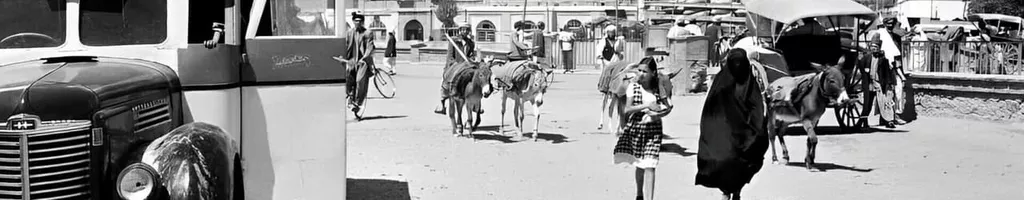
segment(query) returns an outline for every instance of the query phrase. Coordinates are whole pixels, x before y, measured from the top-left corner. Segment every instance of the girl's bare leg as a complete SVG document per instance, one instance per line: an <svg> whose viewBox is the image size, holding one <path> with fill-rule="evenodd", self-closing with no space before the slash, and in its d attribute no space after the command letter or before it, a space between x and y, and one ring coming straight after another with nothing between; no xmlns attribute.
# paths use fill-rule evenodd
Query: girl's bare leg
<svg viewBox="0 0 1024 200"><path fill-rule="evenodd" d="M644 174L643 181L643 196L645 200L653 200L653 194L655 178L655 169L653 168L646 168L648 169L643 169Z"/></svg>

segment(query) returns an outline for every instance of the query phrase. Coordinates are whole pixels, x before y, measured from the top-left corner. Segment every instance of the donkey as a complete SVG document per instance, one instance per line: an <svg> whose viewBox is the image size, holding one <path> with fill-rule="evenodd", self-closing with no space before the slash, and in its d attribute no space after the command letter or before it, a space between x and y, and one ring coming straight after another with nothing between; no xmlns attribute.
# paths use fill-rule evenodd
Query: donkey
<svg viewBox="0 0 1024 200"><path fill-rule="evenodd" d="M769 101L768 124L769 140L771 144L773 163L780 164L776 156L775 145L776 136L782 149L782 164L788 164L789 157L784 138L786 127L797 123L801 124L807 133L807 154L805 158L805 165L808 170L813 170L816 147L818 141L815 129L828 104L844 104L849 101L844 84L844 75L839 68L845 63L845 58L841 57L836 65L824 66L814 63L810 64L817 69L824 69L818 72L794 77L783 77L773 81L768 89L772 96Z"/></svg>
<svg viewBox="0 0 1024 200"><path fill-rule="evenodd" d="M621 132L625 125L626 116L622 116L627 102L626 97L626 91L628 91L628 83L635 81L635 71L638 64L631 64L623 66L623 70L607 78L611 78L609 85L610 91L604 94L606 103L610 98L611 102L607 104L602 103L602 115L598 129L602 129L605 117L617 122L615 131ZM673 94L674 89L671 80L681 72L683 67L673 72L666 74L658 72L659 88L659 98L665 104L670 107L672 106L670 98ZM656 64L657 60L651 59L649 64Z"/></svg>
<svg viewBox="0 0 1024 200"><path fill-rule="evenodd" d="M463 62L449 68L448 70L457 69L458 65L475 65L473 66L461 66L466 68L459 72L455 72L450 91L452 95L448 102L448 114L452 124L452 134L458 136L462 136L466 128L465 125L470 125L469 130L470 132L468 137L473 138L472 133L478 128L481 121L481 102L483 98L488 98L494 89L491 82L492 74L490 62L479 63ZM467 112L466 116L468 119L464 125L462 120L463 110Z"/></svg>
<svg viewBox="0 0 1024 200"><path fill-rule="evenodd" d="M502 65L496 74L494 81L499 83L499 87L503 94L501 106L501 124L499 127L499 133L504 134L503 130L504 126L507 103L509 99L513 100L514 107L513 110L515 126L519 128L519 132L523 134L523 121L525 118L524 103L530 103L535 117L535 125L533 131L533 140L537 142L541 112L540 108L543 104L543 98L550 84L551 73L541 69L534 62L514 62Z"/></svg>

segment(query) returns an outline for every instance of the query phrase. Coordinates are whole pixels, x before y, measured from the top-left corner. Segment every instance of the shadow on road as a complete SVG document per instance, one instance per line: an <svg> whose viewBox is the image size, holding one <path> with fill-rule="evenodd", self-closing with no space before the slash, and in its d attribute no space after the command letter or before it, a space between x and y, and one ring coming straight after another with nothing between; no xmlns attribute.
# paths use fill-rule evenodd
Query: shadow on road
<svg viewBox="0 0 1024 200"><path fill-rule="evenodd" d="M396 116L385 116L379 115L377 116L368 116L364 117L360 120L356 120L354 117L350 118L350 120L346 121L349 123L365 121L374 120L388 119L403 118L408 117L404 115Z"/></svg>
<svg viewBox="0 0 1024 200"><path fill-rule="evenodd" d="M346 195L348 199L379 200L411 200L408 183L403 181L380 179L359 179L347 178L346 182L347 188Z"/></svg>
<svg viewBox="0 0 1024 200"><path fill-rule="evenodd" d="M524 129L525 133L517 133L520 131L516 130L505 131L504 135L499 133L500 126L496 125L488 125L486 126L479 126L476 131L478 132L483 131L488 132L485 134L474 134L472 135L478 139L485 140L491 140L500 141L505 143L509 143L520 142L515 140L512 140L512 136L515 136L515 134L520 134L523 138L520 140L532 140L533 136L533 132ZM550 141L555 144L570 142L567 137L561 134L555 133L549 133L539 132L537 138L539 140L543 140ZM511 127L514 128L514 126L504 126L507 128Z"/></svg>
<svg viewBox="0 0 1024 200"><path fill-rule="evenodd" d="M815 163L812 167L819 170L823 172L831 170L843 170L856 172L860 172L864 173L873 171L873 169L863 169L859 168L840 165L835 164L831 163ZM786 164L786 166L795 167L799 167L803 168L806 167L804 162L791 162Z"/></svg>
<svg viewBox="0 0 1024 200"><path fill-rule="evenodd" d="M471 134L474 139L479 140L485 140L498 141L504 143L515 143L520 141L512 140L512 136L507 136L498 134L496 131L492 131L480 132L480 130L476 130L478 131Z"/></svg>
<svg viewBox="0 0 1024 200"><path fill-rule="evenodd" d="M661 146L661 152L665 152L674 153L683 157L687 157L691 156L696 155L696 153L690 152L686 152L687 148L681 146L675 143L666 143Z"/></svg>
<svg viewBox="0 0 1024 200"><path fill-rule="evenodd" d="M909 132L905 130L891 129L881 129L872 127L860 129L849 128L845 130L837 126L820 126L815 128L817 135L842 135L859 134L882 133L902 133ZM804 130L802 126L794 126L786 128L786 135L788 136L803 135L807 135L806 131Z"/></svg>
<svg viewBox="0 0 1024 200"><path fill-rule="evenodd" d="M563 135L555 133L547 133L539 132L537 136L535 137L539 140L543 140L550 141L554 144L557 144L569 142L567 137ZM528 137L527 140L532 140L533 136L533 132L529 132L525 133L521 133L523 137Z"/></svg>

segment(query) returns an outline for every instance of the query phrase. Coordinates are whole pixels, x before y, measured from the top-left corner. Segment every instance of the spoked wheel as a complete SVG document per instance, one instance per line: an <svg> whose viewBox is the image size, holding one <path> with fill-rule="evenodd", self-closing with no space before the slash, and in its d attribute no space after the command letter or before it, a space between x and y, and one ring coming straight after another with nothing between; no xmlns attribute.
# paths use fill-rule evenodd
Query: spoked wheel
<svg viewBox="0 0 1024 200"><path fill-rule="evenodd" d="M1021 56L1022 51L1021 46L1015 45L1009 45L1004 48L1008 48L1003 51L1003 59L1002 66L1000 66L1005 74L1015 75L1019 75L1024 74L1024 68L1020 67L1022 61Z"/></svg>
<svg viewBox="0 0 1024 200"><path fill-rule="evenodd" d="M856 129L867 127L867 115L870 114L870 104L865 104L865 102L869 102L871 100L865 98L865 92L869 82L862 69L854 67L846 81L846 88L847 94L850 98L850 102L838 105L834 108L834 112L839 125L843 130L847 130L851 128Z"/></svg>
<svg viewBox="0 0 1024 200"><path fill-rule="evenodd" d="M395 82L392 75L386 71L382 69L376 69L375 73L373 77L373 82L379 94L383 96L384 98L389 99L393 98L395 96L397 89Z"/></svg>

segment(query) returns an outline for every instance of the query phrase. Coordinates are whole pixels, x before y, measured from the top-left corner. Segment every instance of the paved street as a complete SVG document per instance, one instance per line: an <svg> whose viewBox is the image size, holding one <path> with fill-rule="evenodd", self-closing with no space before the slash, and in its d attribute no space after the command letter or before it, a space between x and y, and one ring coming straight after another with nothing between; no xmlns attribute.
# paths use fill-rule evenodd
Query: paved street
<svg viewBox="0 0 1024 200"><path fill-rule="evenodd" d="M535 142L524 137L507 137L494 134L500 121L500 92L484 101L483 130L474 133L480 140L453 137L448 117L431 113L439 98L440 64L401 64L396 78L399 91L394 99L380 99L371 85L366 114L370 119L356 122L350 114L347 124L348 199L409 199L442 200L463 199L539 200L558 199L635 199L634 170L629 166L612 164L612 150L616 139L614 135L596 129L601 100L596 88L597 75L593 73L558 74L546 97L541 119L539 141ZM743 191L745 200L865 199L935 200L944 199L1024 199L1024 128L1023 124L1005 124L925 117L894 130L880 129L866 133L840 133L830 109L818 129L820 135L816 162L825 172L809 172L801 166L771 165L767 154L765 167ZM705 96L678 96L674 98L675 110L664 121L667 136L657 171L655 199L720 199L718 190L694 185L699 119ZM802 129L792 128L787 142L793 162L803 162L806 146ZM527 116L525 131L532 130L534 123L531 116ZM510 103L505 124L513 125ZM506 126L504 130L513 131L513 126Z"/></svg>

